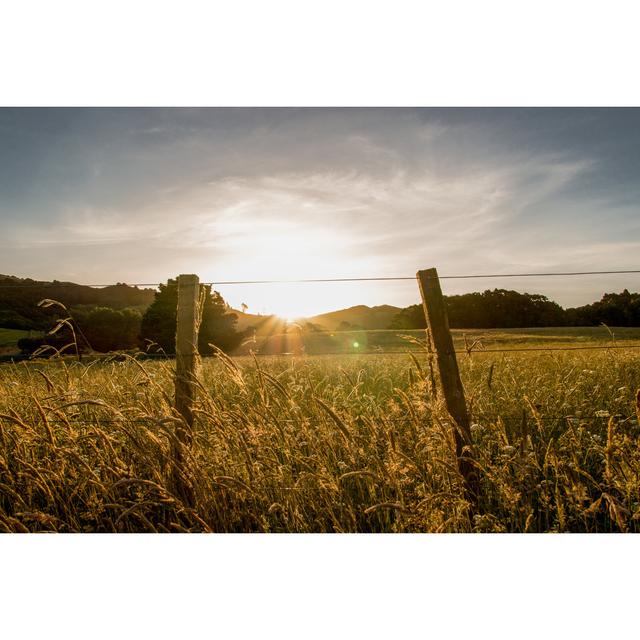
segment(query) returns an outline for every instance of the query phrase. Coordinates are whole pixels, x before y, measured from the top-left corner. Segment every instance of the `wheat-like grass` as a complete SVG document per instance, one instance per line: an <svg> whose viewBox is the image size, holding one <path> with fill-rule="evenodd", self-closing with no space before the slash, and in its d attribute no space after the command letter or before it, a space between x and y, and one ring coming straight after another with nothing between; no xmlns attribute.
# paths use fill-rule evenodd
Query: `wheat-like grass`
<svg viewBox="0 0 640 640"><path fill-rule="evenodd" d="M456 460L451 420L433 389L428 356L387 357L229 358L223 355L202 362L192 447L185 447L175 435L180 420L172 407L173 373L172 362L140 362L130 358L86 364L63 359L0 367L0 531L99 531L103 532L242 531L300 532L415 531L638 531L640 527L640 462L637 391L640 379L635 352L609 353L470 354L459 360L471 411L473 442L470 449L480 480L480 499L476 511L470 511ZM188 499L175 490L175 479L192 491ZM175 467L176 449L183 463Z"/></svg>

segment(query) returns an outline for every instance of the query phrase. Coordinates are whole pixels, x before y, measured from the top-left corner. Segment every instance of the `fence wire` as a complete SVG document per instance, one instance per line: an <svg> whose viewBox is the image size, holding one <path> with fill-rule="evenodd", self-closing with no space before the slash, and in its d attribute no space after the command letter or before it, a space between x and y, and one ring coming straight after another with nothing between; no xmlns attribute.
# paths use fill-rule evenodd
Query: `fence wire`
<svg viewBox="0 0 640 640"><path fill-rule="evenodd" d="M413 349L411 350L390 350L368 351L346 351L344 352L336 351L305 353L298 354L291 352L267 354L269 353L257 353L239 354L231 357L250 357L254 356L263 358L274 357L293 357L336 356L373 356L396 355L407 355L411 354L424 355L428 355L428 352L424 350ZM538 352L555 351L592 350L614 350L635 349L640 348L640 344L631 344L632 345L588 346L544 347L530 347L495 349L457 349L453 351L457 354L470 355L494 353L525 352L530 351Z"/></svg>
<svg viewBox="0 0 640 640"><path fill-rule="evenodd" d="M378 281L415 281L417 276L382 276L293 279L233 280L224 280L199 283L207 286L232 285L283 284L326 283ZM437 279L483 279L533 277L549 277L626 274L640 274L640 269L625 269L617 270L524 273L439 275ZM82 284L67 282L31 282L25 283L0 284L0 288L13 288L17 287L28 288L59 287L70 286L80 286L92 288L105 288L125 285L132 287L148 287L157 288L161 283L125 283L99 284Z"/></svg>
<svg viewBox="0 0 640 640"><path fill-rule="evenodd" d="M371 277L347 277L296 279L234 280L223 280L215 282L201 282L204 286L235 285L329 283L376 281L415 281L417 276L373 276ZM529 272L523 273L439 275L437 279L466 279L536 277L561 277L603 275L640 274L640 269L614 269L604 270L555 272ZM551 346L496 348L456 349L455 353L462 354L529 352L635 349L640 348L640 344L629 344L625 345L590 345L557 347ZM0 289L37 288L83 287L101 289L120 286L157 288L159 283L80 284L68 282L13 282L9 284L0 284ZM381 349L366 351L326 351L303 354L289 353L248 353L259 357L322 356L338 355L367 356L420 354L423 350L388 350ZM410 333L423 333L425 329L355 329L353 330L326 330L316 331L309 335L364 334L379 333L394 333L398 335ZM289 333L262 337L262 339L271 339L275 337L293 335ZM236 354L237 358L246 354ZM150 354L144 357L154 357Z"/></svg>
<svg viewBox="0 0 640 640"><path fill-rule="evenodd" d="M346 351L330 351L307 353L303 352L299 353L290 352L272 353L251 352L240 354L230 354L233 359L255 357L260 359L275 358L307 358L333 356L352 356L369 357L413 355L429 356L429 351L418 349L400 350ZM524 352L556 352L593 350L614 351L640 348L640 344L630 344L628 345L607 345L552 347L523 347L496 349L455 349L454 352L459 355L473 355ZM36 364L62 362L78 362L76 356L68 355L63 358L40 358L22 357L18 355L10 359L3 364ZM83 359L79 364L86 362L92 363L97 362L107 363L112 362L123 362L127 360L119 360L117 355L110 354L98 355L84 354ZM160 354L144 354L144 355L132 358L140 362L147 360L172 360L175 356ZM216 359L218 355L213 354L200 356L206 359Z"/></svg>

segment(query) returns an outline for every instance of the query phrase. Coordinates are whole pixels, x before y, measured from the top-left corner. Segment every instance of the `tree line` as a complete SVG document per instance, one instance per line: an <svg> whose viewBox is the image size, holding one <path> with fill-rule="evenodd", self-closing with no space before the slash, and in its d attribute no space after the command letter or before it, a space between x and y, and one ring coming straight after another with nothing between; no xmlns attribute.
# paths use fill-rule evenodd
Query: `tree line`
<svg viewBox="0 0 640 640"><path fill-rule="evenodd" d="M103 352L138 349L154 353L175 354L178 288L176 279L171 279L165 284L161 284L152 301L144 313L134 308L115 309L106 307L87 308L83 307L72 308L69 314L69 322L74 329L76 342L80 351L96 351ZM225 351L233 351L240 343L246 334L236 330L237 315L231 312L220 294L209 286L201 285L202 315L198 346L200 353L212 353L212 344ZM73 339L71 328L65 325L62 331L39 338L23 338L17 344L23 353L31 353L44 347L60 350ZM58 307L48 307L57 309L56 320L63 318Z"/></svg>
<svg viewBox="0 0 640 640"><path fill-rule="evenodd" d="M122 285L97 290L77 285L68 287L60 283L46 283L26 293L19 287L0 288L0 327L48 330L64 315L57 306L45 308L36 304L44 297L57 298L68 306L79 350L102 352L139 349L150 352L174 354L177 299L177 280L170 279L155 292ZM523 293L502 289L484 291L445 297L450 327L455 328L499 328L608 325L613 326L640 326L640 294L625 290L621 293L605 293L601 300L581 307L564 309L543 295ZM213 345L227 352L233 352L254 328L237 331L237 316L227 305L221 295L202 284L203 305L198 347L202 354L211 353ZM70 343L71 329L63 327L59 332L39 338L24 338L17 344L24 353L31 353L44 346L59 349ZM411 305L398 313L387 328L400 330L426 328L422 305ZM13 289L16 294L15 304L8 304L8 289ZM150 301L147 305L126 306L127 302L139 303L145 299ZM310 325L305 327L304 333L318 328ZM100 304L92 304L87 301L97 298ZM13 324L5 322L7 317L13 318Z"/></svg>
<svg viewBox="0 0 640 640"><path fill-rule="evenodd" d="M89 287L72 283L55 281L46 282L0 275L0 327L16 329L43 331L50 328L52 320L58 312L56 307L38 307L38 302L44 299L52 299L62 302L69 308L77 309L79 313L88 313L92 310L99 307L117 310L130 309L141 313L153 302L155 292L151 289L141 289L121 283L101 288Z"/></svg>
<svg viewBox="0 0 640 640"><path fill-rule="evenodd" d="M539 294L520 293L512 290L496 289L459 295L445 296L445 300L450 328L501 328L579 326L596 326L602 324L621 327L640 326L640 293L631 293L626 289L621 293L605 293L601 300L581 307L564 309L558 304ZM405 329L426 328L426 323L422 306L417 304L401 310L394 318L389 328L394 329Z"/></svg>

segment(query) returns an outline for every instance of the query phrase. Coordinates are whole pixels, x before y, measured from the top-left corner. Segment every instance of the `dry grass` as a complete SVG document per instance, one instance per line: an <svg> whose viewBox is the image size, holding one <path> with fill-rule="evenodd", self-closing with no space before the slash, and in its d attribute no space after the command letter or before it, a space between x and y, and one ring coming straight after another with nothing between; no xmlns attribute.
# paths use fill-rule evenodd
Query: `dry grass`
<svg viewBox="0 0 640 640"><path fill-rule="evenodd" d="M450 422L438 398L432 396L427 357L375 356L205 360L202 367L193 448L182 452L185 463L180 470L172 466L177 418L172 409L173 362L112 361L83 364L66 360L0 366L0 529L7 531L230 531L317 532L624 531L640 531L640 457L636 391L640 385L639 351L476 354L459 358L473 418L473 452L481 478L481 501L474 514L465 500L455 461Z"/></svg>

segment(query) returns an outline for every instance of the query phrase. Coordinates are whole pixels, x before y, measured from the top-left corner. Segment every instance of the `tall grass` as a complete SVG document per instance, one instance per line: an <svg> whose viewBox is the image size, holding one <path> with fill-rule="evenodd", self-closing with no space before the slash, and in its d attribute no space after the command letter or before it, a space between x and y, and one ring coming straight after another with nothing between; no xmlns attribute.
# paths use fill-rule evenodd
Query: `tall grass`
<svg viewBox="0 0 640 640"><path fill-rule="evenodd" d="M174 435L179 418L172 409L173 363L124 360L84 364L64 359L0 366L0 531L133 531L305 532L640 531L640 457L636 390L640 387L639 352L621 350L614 352L475 354L459 358L472 416L473 454L481 481L480 502L474 511L466 501L456 464L450 419L433 389L426 356L365 356L204 360L200 373L193 447L182 452L183 467L173 468L174 451L181 446Z"/></svg>

